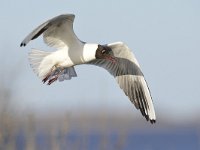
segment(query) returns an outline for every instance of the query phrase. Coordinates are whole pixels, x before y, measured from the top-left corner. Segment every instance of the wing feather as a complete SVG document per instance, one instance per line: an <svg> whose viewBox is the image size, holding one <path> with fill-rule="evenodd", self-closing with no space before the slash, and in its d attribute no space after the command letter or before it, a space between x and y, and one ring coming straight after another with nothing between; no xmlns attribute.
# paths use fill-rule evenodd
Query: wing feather
<svg viewBox="0 0 200 150"><path fill-rule="evenodd" d="M75 16L74 14L64 14L53 18L45 22L32 31L29 35L28 34L22 42L21 42L20 46L26 46L30 41L35 39L41 35L42 34L44 34L43 38L44 38L45 43L50 46L58 47L62 47L66 45L65 41L65 37L67 33L64 31L68 30L67 32L69 32L73 33L69 36L75 36L74 32L73 31L73 23Z"/></svg>
<svg viewBox="0 0 200 150"><path fill-rule="evenodd" d="M146 119L148 121L150 120L151 123L155 123L156 118L153 104L149 89L143 75L138 62L136 58L132 52L125 44L121 42L120 42L109 44L106 46L110 47L116 59L116 63L112 63L111 61L105 60L95 60L90 62L90 64L93 64L104 68L115 77L120 87L129 98L131 102L135 105L136 108L140 110L142 114Z"/></svg>

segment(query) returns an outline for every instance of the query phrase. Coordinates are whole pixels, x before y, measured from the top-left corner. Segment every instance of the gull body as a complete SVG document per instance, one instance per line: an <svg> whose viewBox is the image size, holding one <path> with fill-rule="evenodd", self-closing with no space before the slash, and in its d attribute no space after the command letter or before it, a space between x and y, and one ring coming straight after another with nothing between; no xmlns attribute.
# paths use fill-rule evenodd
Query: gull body
<svg viewBox="0 0 200 150"><path fill-rule="evenodd" d="M47 52L35 49L34 49L29 53L29 57L30 63L35 73L40 77L45 84L46 81L49 85L57 80L61 81L68 80L72 78L77 76L74 66L82 64L89 64L98 66L106 69L109 73L115 77L120 87L129 98L136 108L140 110L142 114L146 119L152 123L155 123L156 119L154 108L151 95L143 74L141 70L138 62L132 51L122 42L117 42L103 45L92 43L83 42L80 40L78 38L74 32L73 28L73 24L75 16L74 14L64 14L53 18L45 22L39 26L28 35L22 42L20 46L26 46L30 41L35 39L42 34L45 43L49 46L53 47L57 50L53 52Z"/></svg>

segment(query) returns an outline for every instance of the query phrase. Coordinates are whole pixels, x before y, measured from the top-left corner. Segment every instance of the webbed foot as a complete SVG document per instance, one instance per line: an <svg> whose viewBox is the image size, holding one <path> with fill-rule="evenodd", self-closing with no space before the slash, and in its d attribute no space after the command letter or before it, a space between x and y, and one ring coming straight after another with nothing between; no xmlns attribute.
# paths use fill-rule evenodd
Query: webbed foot
<svg viewBox="0 0 200 150"><path fill-rule="evenodd" d="M43 80L42 79L43 83L49 82L46 84L50 85L57 80L64 70L64 68L62 67L55 66L53 67L52 67L51 71L47 74Z"/></svg>

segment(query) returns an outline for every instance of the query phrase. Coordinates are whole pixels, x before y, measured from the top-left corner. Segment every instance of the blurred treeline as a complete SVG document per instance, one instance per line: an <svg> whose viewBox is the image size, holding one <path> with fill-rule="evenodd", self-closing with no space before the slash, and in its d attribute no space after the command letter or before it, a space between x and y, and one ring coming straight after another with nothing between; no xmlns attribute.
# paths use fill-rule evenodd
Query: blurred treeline
<svg viewBox="0 0 200 150"><path fill-rule="evenodd" d="M126 112L116 113L114 110L109 113L103 110L94 111L87 111L77 110L76 114L68 112L64 114L59 113L57 114L49 112L48 114L39 115L35 112L30 111L23 114L16 113L16 102L13 101L17 98L13 95L14 90L12 85L16 79L5 76L0 81L0 150L77 150L121 150L144 149L185 149L200 150L200 124L198 120L194 120L193 122L172 122L164 117L158 117L158 121L156 124L152 125L144 119L141 115L137 117L132 114L127 114Z"/></svg>

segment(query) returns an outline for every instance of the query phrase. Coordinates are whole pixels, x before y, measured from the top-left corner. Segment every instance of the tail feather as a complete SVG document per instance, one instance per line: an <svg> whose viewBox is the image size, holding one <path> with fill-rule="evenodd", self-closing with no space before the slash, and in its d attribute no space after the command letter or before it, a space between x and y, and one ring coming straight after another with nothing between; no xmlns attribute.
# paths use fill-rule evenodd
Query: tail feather
<svg viewBox="0 0 200 150"><path fill-rule="evenodd" d="M39 78L43 79L45 75L49 72L54 65L53 61L48 57L53 53L51 52L47 52L35 49L32 49L30 53L29 54L29 58L30 64L33 69L33 70L39 77Z"/></svg>
<svg viewBox="0 0 200 150"><path fill-rule="evenodd" d="M29 58L30 64L33 69L33 71L37 74L39 78L43 80L44 84L47 81L49 85L54 82L58 79L60 81L69 80L73 77L76 77L77 75L75 70L74 67L54 67L57 62L53 53L54 52L47 52L35 49L31 49L33 50L29 53Z"/></svg>

